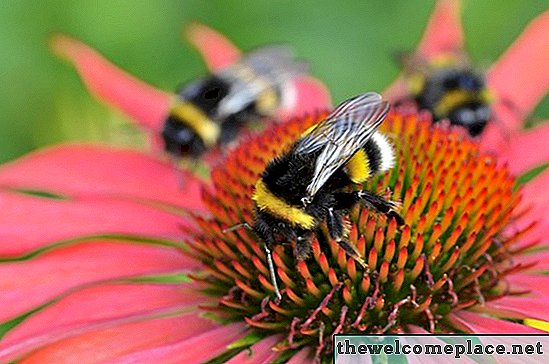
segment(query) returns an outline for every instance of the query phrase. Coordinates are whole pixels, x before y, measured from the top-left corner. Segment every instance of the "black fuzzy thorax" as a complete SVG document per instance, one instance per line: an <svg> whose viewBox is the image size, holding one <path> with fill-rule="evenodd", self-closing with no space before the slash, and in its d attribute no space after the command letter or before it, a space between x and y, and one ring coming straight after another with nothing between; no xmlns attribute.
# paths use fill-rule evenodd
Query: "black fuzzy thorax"
<svg viewBox="0 0 549 364"><path fill-rule="evenodd" d="M486 89L486 86L484 78L470 69L443 69L427 76L422 90L416 97L416 101L420 108L434 111L446 93L456 90L461 90L475 93L479 93ZM481 133L486 125L490 116L490 106L485 103L474 100L470 100L456 106L447 113L442 114L433 113L434 120L439 121L447 117L452 124L461 126L466 128L471 136L475 136Z"/></svg>

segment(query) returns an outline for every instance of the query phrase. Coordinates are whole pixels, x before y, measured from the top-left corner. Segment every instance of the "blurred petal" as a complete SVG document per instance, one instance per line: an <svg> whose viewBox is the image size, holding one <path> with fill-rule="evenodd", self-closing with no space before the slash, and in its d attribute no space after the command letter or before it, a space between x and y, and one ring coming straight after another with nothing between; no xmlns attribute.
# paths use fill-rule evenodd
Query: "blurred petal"
<svg viewBox="0 0 549 364"><path fill-rule="evenodd" d="M471 333L496 334L529 334L542 333L544 332L528 326L503 320L492 318L475 313L463 310L454 313L451 313L448 317L453 324Z"/></svg>
<svg viewBox="0 0 549 364"><path fill-rule="evenodd" d="M522 254L514 259L514 263L521 264L525 266L529 266L533 264L532 268L529 268L528 272L545 272L549 271L549 251L536 251L531 253L526 254ZM518 286L525 282L525 288L530 289L531 284L526 284L526 282L533 282L528 278L531 276L514 275L506 279L510 280L510 282L515 283L515 280ZM549 297L549 277L544 286L534 287L538 293L546 293ZM545 277L536 275L536 280L545 281Z"/></svg>
<svg viewBox="0 0 549 364"><path fill-rule="evenodd" d="M499 151L499 158L503 161L507 161L510 172L516 175L520 175L538 166L549 162L549 149L547 144L549 140L549 123L546 122L545 124L514 134L511 140L507 143L507 147Z"/></svg>
<svg viewBox="0 0 549 364"><path fill-rule="evenodd" d="M15 352L27 350L71 336L87 328L119 325L123 322L127 323L148 315L152 317L162 312L168 312L205 302L206 298L195 291L185 288L181 285L123 284L109 284L100 286L90 287L73 293L33 314L6 334L0 343L0 355L7 355ZM193 316L188 319L196 321L193 329L198 330L200 325L205 328L213 328L215 323L204 320L199 320Z"/></svg>
<svg viewBox="0 0 549 364"><path fill-rule="evenodd" d="M188 41L200 52L210 71L215 71L230 65L235 62L240 58L240 52L238 48L222 34L211 28L199 23L194 23L185 28L185 35Z"/></svg>
<svg viewBox="0 0 549 364"><path fill-rule="evenodd" d="M251 346L249 350L245 350L240 353L227 362L231 364L248 363L269 363L273 361L279 354L273 350L274 345L281 340L281 337L277 335L273 335L266 338Z"/></svg>
<svg viewBox="0 0 549 364"><path fill-rule="evenodd" d="M545 321L549 321L549 301L537 298L524 297L512 297L506 296L493 301L489 302L484 306L478 307L478 311L485 312L498 316L505 317L523 319L528 318L532 318Z"/></svg>
<svg viewBox="0 0 549 364"><path fill-rule="evenodd" d="M306 348L301 350L297 353L291 357L291 359L287 361L287 364L297 364L306 363L311 361L311 350L308 348Z"/></svg>
<svg viewBox="0 0 549 364"><path fill-rule="evenodd" d="M240 323L236 323L216 328L202 333L192 330L192 326L185 323L186 330L196 335L176 344L159 346L121 357L117 357L117 363L172 363L176 364L183 363L201 363L220 355L226 350L228 345L245 335L246 331L246 326Z"/></svg>
<svg viewBox="0 0 549 364"><path fill-rule="evenodd" d="M495 106L495 114L510 128L520 128L522 120L528 115L549 89L549 68L546 63L549 58L549 10L534 19L522 34L504 54L491 69L487 77L488 87L497 94L498 101ZM500 110L512 108L510 114L502 116Z"/></svg>
<svg viewBox="0 0 549 364"><path fill-rule="evenodd" d="M294 84L296 92L293 104L285 110L281 110L280 117L286 118L310 114L328 109L332 107L330 93L324 84L315 78L308 76L301 76L295 79Z"/></svg>
<svg viewBox="0 0 549 364"><path fill-rule="evenodd" d="M519 290L521 292L529 291L536 296L547 296L549 299L549 276L542 274L513 274L506 277L506 281L511 284L511 289ZM518 259L515 263L535 262L535 256L540 264L539 266L534 267L534 269L542 269L548 266L547 260L549 252L536 252L538 253L531 254L530 261L526 260L525 261Z"/></svg>
<svg viewBox="0 0 549 364"><path fill-rule="evenodd" d="M197 262L183 255L179 249L156 245L119 241L96 240L57 248L26 260L0 263L0 301L2 305L0 312L0 321L12 318L33 309L63 293L75 288L104 281L145 275L174 273L197 267Z"/></svg>
<svg viewBox="0 0 549 364"><path fill-rule="evenodd" d="M136 151L107 148L97 146L63 145L35 152L0 167L0 187L21 189L38 190L72 197L89 196L112 196L157 202L186 209L199 210L204 209L200 193L202 182L187 172L184 177L185 185L181 189L174 169L170 164Z"/></svg>
<svg viewBox="0 0 549 364"><path fill-rule="evenodd" d="M24 363L102 363L107 361L130 362L130 360L119 361L118 358L132 353L141 352L149 353L156 348L183 343L193 343L194 345L187 345L186 350L179 353L179 362L197 362L201 361L189 352L199 353L204 359L212 356L212 349L219 343L224 343L229 340L234 340L238 335L235 325L227 326L206 331L212 323L193 314L189 314L176 317L151 319L144 321L120 325L81 333L80 335L63 339L35 350L17 362ZM140 359L136 362L168 362L157 359L156 353L152 355L139 355ZM203 338L199 343L198 338ZM169 362L174 362L174 358Z"/></svg>
<svg viewBox="0 0 549 364"><path fill-rule="evenodd" d="M2 202L2 213L0 217L0 251L0 258L19 256L61 241L77 238L88 235L120 235L143 236L151 238L179 240L185 236L182 231L182 227L189 226L187 220L176 214L163 211L159 209L129 201L109 199L81 198L74 200L61 200L40 198L13 193L0 192L0 198Z"/></svg>
<svg viewBox="0 0 549 364"><path fill-rule="evenodd" d="M546 187L549 186L549 170L546 170L524 185L522 189L522 196L524 204L527 208L526 212L510 225L511 233L520 231L531 226L532 222L536 222L534 226L528 230L527 234L524 235L523 239L515 245L515 248L526 246L534 242L541 243L549 243L549 236L547 232L549 229L549 216L547 213L547 206L549 203L549 189Z"/></svg>
<svg viewBox="0 0 549 364"><path fill-rule="evenodd" d="M81 76L85 84L96 97L122 111L143 126L152 130L159 130L167 114L172 95L158 90L123 71L108 61L96 51L77 40L64 35L57 35L52 38L51 44L53 49L56 53L72 62Z"/></svg>
<svg viewBox="0 0 549 364"><path fill-rule="evenodd" d="M531 205L538 209L542 209L546 207L549 202L549 189L546 187L549 186L549 170L546 170L524 185L522 190L523 194L523 199L526 203ZM541 215L547 222L549 219L545 218L545 215Z"/></svg>
<svg viewBox="0 0 549 364"><path fill-rule="evenodd" d="M440 53L457 52L462 49L463 37L460 15L460 0L439 0L436 4L418 48L418 53L425 58L429 58L442 54Z"/></svg>

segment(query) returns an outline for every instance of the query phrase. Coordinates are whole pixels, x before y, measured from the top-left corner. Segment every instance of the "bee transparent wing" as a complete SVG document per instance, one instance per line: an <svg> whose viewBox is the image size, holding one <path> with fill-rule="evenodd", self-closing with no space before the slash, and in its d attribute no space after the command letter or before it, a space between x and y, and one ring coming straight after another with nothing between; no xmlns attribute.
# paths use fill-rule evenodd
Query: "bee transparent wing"
<svg viewBox="0 0 549 364"><path fill-rule="evenodd" d="M257 74L271 79L275 81L281 79L285 80L308 71L308 64L305 62L296 58L291 48L286 45L270 45L253 50L245 55L239 63L250 68Z"/></svg>
<svg viewBox="0 0 549 364"><path fill-rule="evenodd" d="M353 156L367 141L374 133L387 115L389 108L388 102L382 100L381 96L376 93L366 93L346 101L338 106L331 114L297 142L294 148L294 153L311 153L321 150L316 160L313 177L307 188L307 198L312 198L331 176Z"/></svg>
<svg viewBox="0 0 549 364"><path fill-rule="evenodd" d="M300 74L306 73L308 69L308 65L304 62L296 59L290 47L283 45L272 45L259 48L244 55L239 62L218 72L218 75L229 82L231 86L229 93L221 102L218 108L218 116L221 117L235 113L243 109L255 101L262 92L271 87L279 88L292 78Z"/></svg>

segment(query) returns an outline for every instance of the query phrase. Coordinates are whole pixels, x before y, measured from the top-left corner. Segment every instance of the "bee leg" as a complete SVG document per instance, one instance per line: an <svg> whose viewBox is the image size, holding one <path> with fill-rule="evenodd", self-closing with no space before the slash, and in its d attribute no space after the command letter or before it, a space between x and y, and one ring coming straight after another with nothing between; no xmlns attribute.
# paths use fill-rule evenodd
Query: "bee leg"
<svg viewBox="0 0 549 364"><path fill-rule="evenodd" d="M404 224L404 220L396 211L398 206L395 202L386 200L383 198L377 195L367 191L357 191L356 194L359 200L366 204L367 207L384 214L389 218L394 218L399 226Z"/></svg>
<svg viewBox="0 0 549 364"><path fill-rule="evenodd" d="M366 270L368 270L368 267L366 263L354 246L347 242L344 238L346 233L345 224L343 219L341 210L334 210L334 208L329 208L327 215L327 225L330 235L336 242L346 253L346 254L352 258L357 262Z"/></svg>
<svg viewBox="0 0 549 364"><path fill-rule="evenodd" d="M267 245L269 244L264 244L264 248L266 253L269 270L271 278L271 281L273 285L277 301L278 302L280 302L282 298L278 285L273 262L271 248Z"/></svg>
<svg viewBox="0 0 549 364"><path fill-rule="evenodd" d="M174 171L179 189L182 190L184 189L186 184L185 177L184 173L180 167L181 158L177 156L171 155L170 157L172 166Z"/></svg>
<svg viewBox="0 0 549 364"><path fill-rule="evenodd" d="M342 238L341 240L336 240L336 242L346 253L346 254L352 258L364 268L366 272L370 272L368 266L366 262L353 245L352 245Z"/></svg>

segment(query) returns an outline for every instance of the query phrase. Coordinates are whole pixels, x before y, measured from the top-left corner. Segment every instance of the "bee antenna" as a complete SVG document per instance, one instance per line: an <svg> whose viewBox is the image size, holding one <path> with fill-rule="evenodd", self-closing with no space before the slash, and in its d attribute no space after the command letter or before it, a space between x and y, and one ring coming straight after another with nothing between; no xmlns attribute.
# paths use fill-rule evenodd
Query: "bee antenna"
<svg viewBox="0 0 549 364"><path fill-rule="evenodd" d="M250 224L246 223L248 222L243 222L222 230L223 233L226 233L241 229L241 228L245 228L253 231L253 229Z"/></svg>

